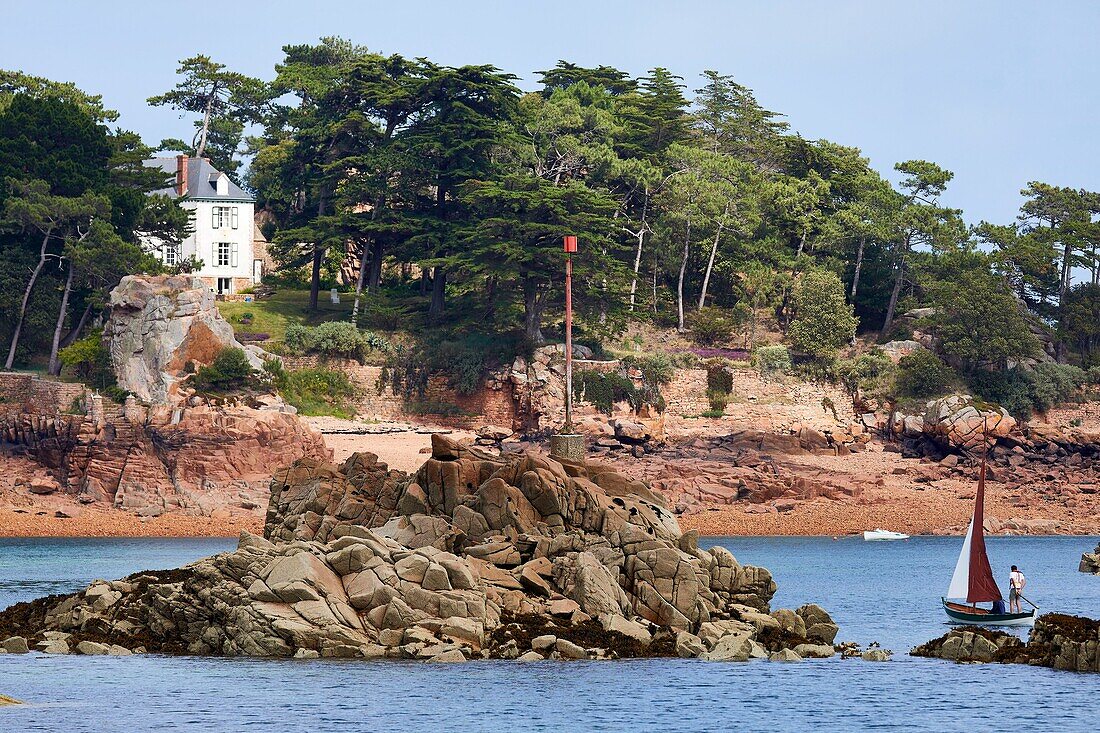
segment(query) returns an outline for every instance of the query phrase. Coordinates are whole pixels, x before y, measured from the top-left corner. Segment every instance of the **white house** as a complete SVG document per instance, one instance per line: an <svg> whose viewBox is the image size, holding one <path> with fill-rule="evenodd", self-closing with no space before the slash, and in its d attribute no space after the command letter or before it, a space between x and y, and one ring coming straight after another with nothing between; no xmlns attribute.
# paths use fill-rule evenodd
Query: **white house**
<svg viewBox="0 0 1100 733"><path fill-rule="evenodd" d="M165 264L170 266L193 256L203 264L194 274L201 278L218 294L234 293L259 282L263 273L264 255L254 256L254 198L240 188L223 173L215 169L207 159L180 155L172 157L158 157L146 161L146 166L158 168L175 176L175 186L160 192L175 198L183 196L182 207L191 211L193 232L179 245L150 242L149 246L155 251Z"/></svg>

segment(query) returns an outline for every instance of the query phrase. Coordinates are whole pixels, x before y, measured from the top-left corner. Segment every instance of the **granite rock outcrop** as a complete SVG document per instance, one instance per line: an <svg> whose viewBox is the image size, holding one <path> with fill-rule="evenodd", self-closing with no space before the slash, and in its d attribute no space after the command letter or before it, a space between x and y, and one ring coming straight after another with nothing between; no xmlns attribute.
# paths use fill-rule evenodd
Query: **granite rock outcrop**
<svg viewBox="0 0 1100 733"><path fill-rule="evenodd" d="M130 275L123 278L118 286L112 290L108 305L109 317L104 327L103 340L108 350L119 387L130 392L143 402L157 404L180 401L183 382L196 365L210 364L223 348L242 348L255 369L262 366L262 350L254 346L244 347L236 340L232 326L220 316L213 292L198 278L188 275L168 276Z"/></svg>
<svg viewBox="0 0 1100 733"><path fill-rule="evenodd" d="M1036 620L1026 643L1011 634L977 627L961 627L915 648L910 652L912 656L932 657L961 662L991 662L1025 664L1048 667L1059 670L1083 672L1100 672L1100 621L1065 614L1049 613L1041 616Z"/></svg>
<svg viewBox="0 0 1100 733"><path fill-rule="evenodd" d="M838 627L818 605L770 612L776 585L767 569L741 564L724 548L699 549L694 533L682 534L671 513L648 487L598 463L563 463L533 454L498 457L436 435L431 458L413 475L391 470L371 454L355 454L340 466L305 458L273 477L264 538L243 533L237 549L176 570L140 573L116 582L98 581L83 592L20 604L0 613L0 636L20 635L42 650L48 645L79 651L85 642L137 651L213 655L381 657L453 661L477 657L573 659L687 654L715 660L755 659L803 645L803 653L827 657Z"/></svg>

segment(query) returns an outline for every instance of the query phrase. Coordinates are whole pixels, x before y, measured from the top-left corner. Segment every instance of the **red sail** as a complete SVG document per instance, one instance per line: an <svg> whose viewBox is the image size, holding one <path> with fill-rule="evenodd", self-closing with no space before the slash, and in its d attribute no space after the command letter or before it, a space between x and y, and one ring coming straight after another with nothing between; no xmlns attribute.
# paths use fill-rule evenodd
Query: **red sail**
<svg viewBox="0 0 1100 733"><path fill-rule="evenodd" d="M1002 595L992 573L986 551L984 536L984 502L986 467L985 457L983 455L975 501L969 563L969 584L967 598L968 603L990 602L1002 599Z"/></svg>

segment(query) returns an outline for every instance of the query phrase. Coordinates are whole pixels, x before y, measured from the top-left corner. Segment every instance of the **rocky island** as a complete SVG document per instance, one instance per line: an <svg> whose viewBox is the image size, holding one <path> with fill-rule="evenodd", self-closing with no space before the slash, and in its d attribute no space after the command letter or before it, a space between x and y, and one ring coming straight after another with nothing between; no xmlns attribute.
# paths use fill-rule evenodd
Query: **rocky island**
<svg viewBox="0 0 1100 733"><path fill-rule="evenodd" d="M121 654L136 652L230 656L414 658L451 662L474 658L595 658L675 655L725 661L832 656L837 626L825 610L812 604L791 610L769 608L777 586L767 569L741 564L724 548L699 549L694 532L683 534L660 496L602 463L559 461L527 453L500 458L434 435L432 455L414 475L390 469L370 453L353 455L341 466L306 457L274 475L263 537L242 533L237 549L175 570L141 572L117 581L96 581L82 592L21 603L0 613L0 637L20 637L28 645L50 653Z"/></svg>
<svg viewBox="0 0 1100 733"><path fill-rule="evenodd" d="M1009 663L1048 667L1059 670L1086 672L1100 672L1100 621L1065 614L1049 613L1037 619L1026 644L1016 636L1000 631L971 626L954 629L942 636L917 647L910 652L913 656L938 658L964 663Z"/></svg>

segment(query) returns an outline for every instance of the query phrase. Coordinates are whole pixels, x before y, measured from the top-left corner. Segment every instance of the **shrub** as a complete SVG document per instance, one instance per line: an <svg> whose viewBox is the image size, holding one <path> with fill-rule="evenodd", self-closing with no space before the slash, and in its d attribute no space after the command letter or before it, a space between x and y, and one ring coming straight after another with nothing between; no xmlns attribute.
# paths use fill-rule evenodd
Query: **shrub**
<svg viewBox="0 0 1100 733"><path fill-rule="evenodd" d="M718 359L713 359L706 362L707 376L707 394L714 393L723 393L727 395L731 394L733 390L733 375L726 361Z"/></svg>
<svg viewBox="0 0 1100 733"><path fill-rule="evenodd" d="M407 400L415 392L422 400L430 377L437 374L445 377L450 385L461 394L472 394L478 389L489 369L497 365L513 361L516 355L525 351L525 343L521 337L495 334L471 333L431 343L422 343L412 348L397 351L391 350L378 384L379 394L388 386L395 395L403 392Z"/></svg>
<svg viewBox="0 0 1100 733"><path fill-rule="evenodd" d="M897 367L895 382L896 391L903 396L918 398L935 396L949 391L957 381L957 374L936 355L927 349L921 348L901 358Z"/></svg>
<svg viewBox="0 0 1100 733"><path fill-rule="evenodd" d="M356 410L348 403L357 396L358 392L343 371L322 368L287 371L279 359L269 359L264 362L264 372L274 388L284 400L298 409L300 414L308 416L328 415L346 418L353 418Z"/></svg>
<svg viewBox="0 0 1100 733"><path fill-rule="evenodd" d="M759 346L753 353L752 359L760 374L765 377L788 374L791 370L791 358L788 350L784 345Z"/></svg>
<svg viewBox="0 0 1100 733"><path fill-rule="evenodd" d="M636 357L631 356L625 357L622 361L623 366L627 368L636 368L641 374L642 379L641 389L636 391L639 402L655 406L659 413L665 410L665 401L661 393L661 386L670 383L675 373L675 369L672 358L663 353L657 353L650 356Z"/></svg>
<svg viewBox="0 0 1100 733"><path fill-rule="evenodd" d="M1036 364L1030 373L1035 387L1033 401L1035 409L1044 412L1059 403L1071 401L1077 391L1088 383L1088 374L1083 370L1075 366L1048 362Z"/></svg>
<svg viewBox="0 0 1100 733"><path fill-rule="evenodd" d="M731 397L728 392L712 391L708 390L707 395L710 407L709 413L715 413L719 416L723 415Z"/></svg>
<svg viewBox="0 0 1100 733"><path fill-rule="evenodd" d="M803 274L795 288L793 300L796 314L788 329L787 336L793 346L799 351L816 358L829 358L834 356L839 349L854 338L858 321L851 305L846 302L844 286L836 274L825 270L812 270Z"/></svg>
<svg viewBox="0 0 1100 733"><path fill-rule="evenodd" d="M100 390L115 385L115 377L107 348L102 342L101 331L97 330L58 352L62 365L79 379Z"/></svg>
<svg viewBox="0 0 1100 733"><path fill-rule="evenodd" d="M617 372L603 373L591 370L584 370L573 374L573 392L575 400L588 402L605 414L610 415L616 402L626 401L635 411L639 408L642 401L632 381L627 377Z"/></svg>
<svg viewBox="0 0 1100 733"><path fill-rule="evenodd" d="M890 358L881 349L874 349L852 359L840 361L837 366L837 372L846 388L853 393L859 391L871 396L884 397L889 390L895 370L895 366Z"/></svg>
<svg viewBox="0 0 1100 733"><path fill-rule="evenodd" d="M1087 384L1090 375L1077 367L1050 363L1040 363L1029 369L1019 367L997 372L978 372L971 380L972 390L983 398L997 403L1015 415L1028 418L1034 411L1045 412L1058 404L1071 400L1079 389Z"/></svg>
<svg viewBox="0 0 1100 733"><path fill-rule="evenodd" d="M669 383L674 376L675 370L673 360L667 353L656 353L649 356L625 356L621 361L626 368L636 368L641 373L643 380L647 383L655 385L664 385Z"/></svg>
<svg viewBox="0 0 1100 733"><path fill-rule="evenodd" d="M257 376L244 351L238 348L223 348L210 365L200 367L191 378L191 383L198 391L218 393L250 388L256 386Z"/></svg>
<svg viewBox="0 0 1100 733"><path fill-rule="evenodd" d="M333 321L310 327L295 324L288 327L283 340L289 352L297 354L317 354L325 358L348 358L362 361L367 354L373 351L388 351L391 347L385 338L369 332L361 332L354 324L344 321Z"/></svg>
<svg viewBox="0 0 1100 733"><path fill-rule="evenodd" d="M692 339L697 343L703 346L712 346L729 342L740 325L737 319L739 315L714 306L707 306L690 315L689 326Z"/></svg>

